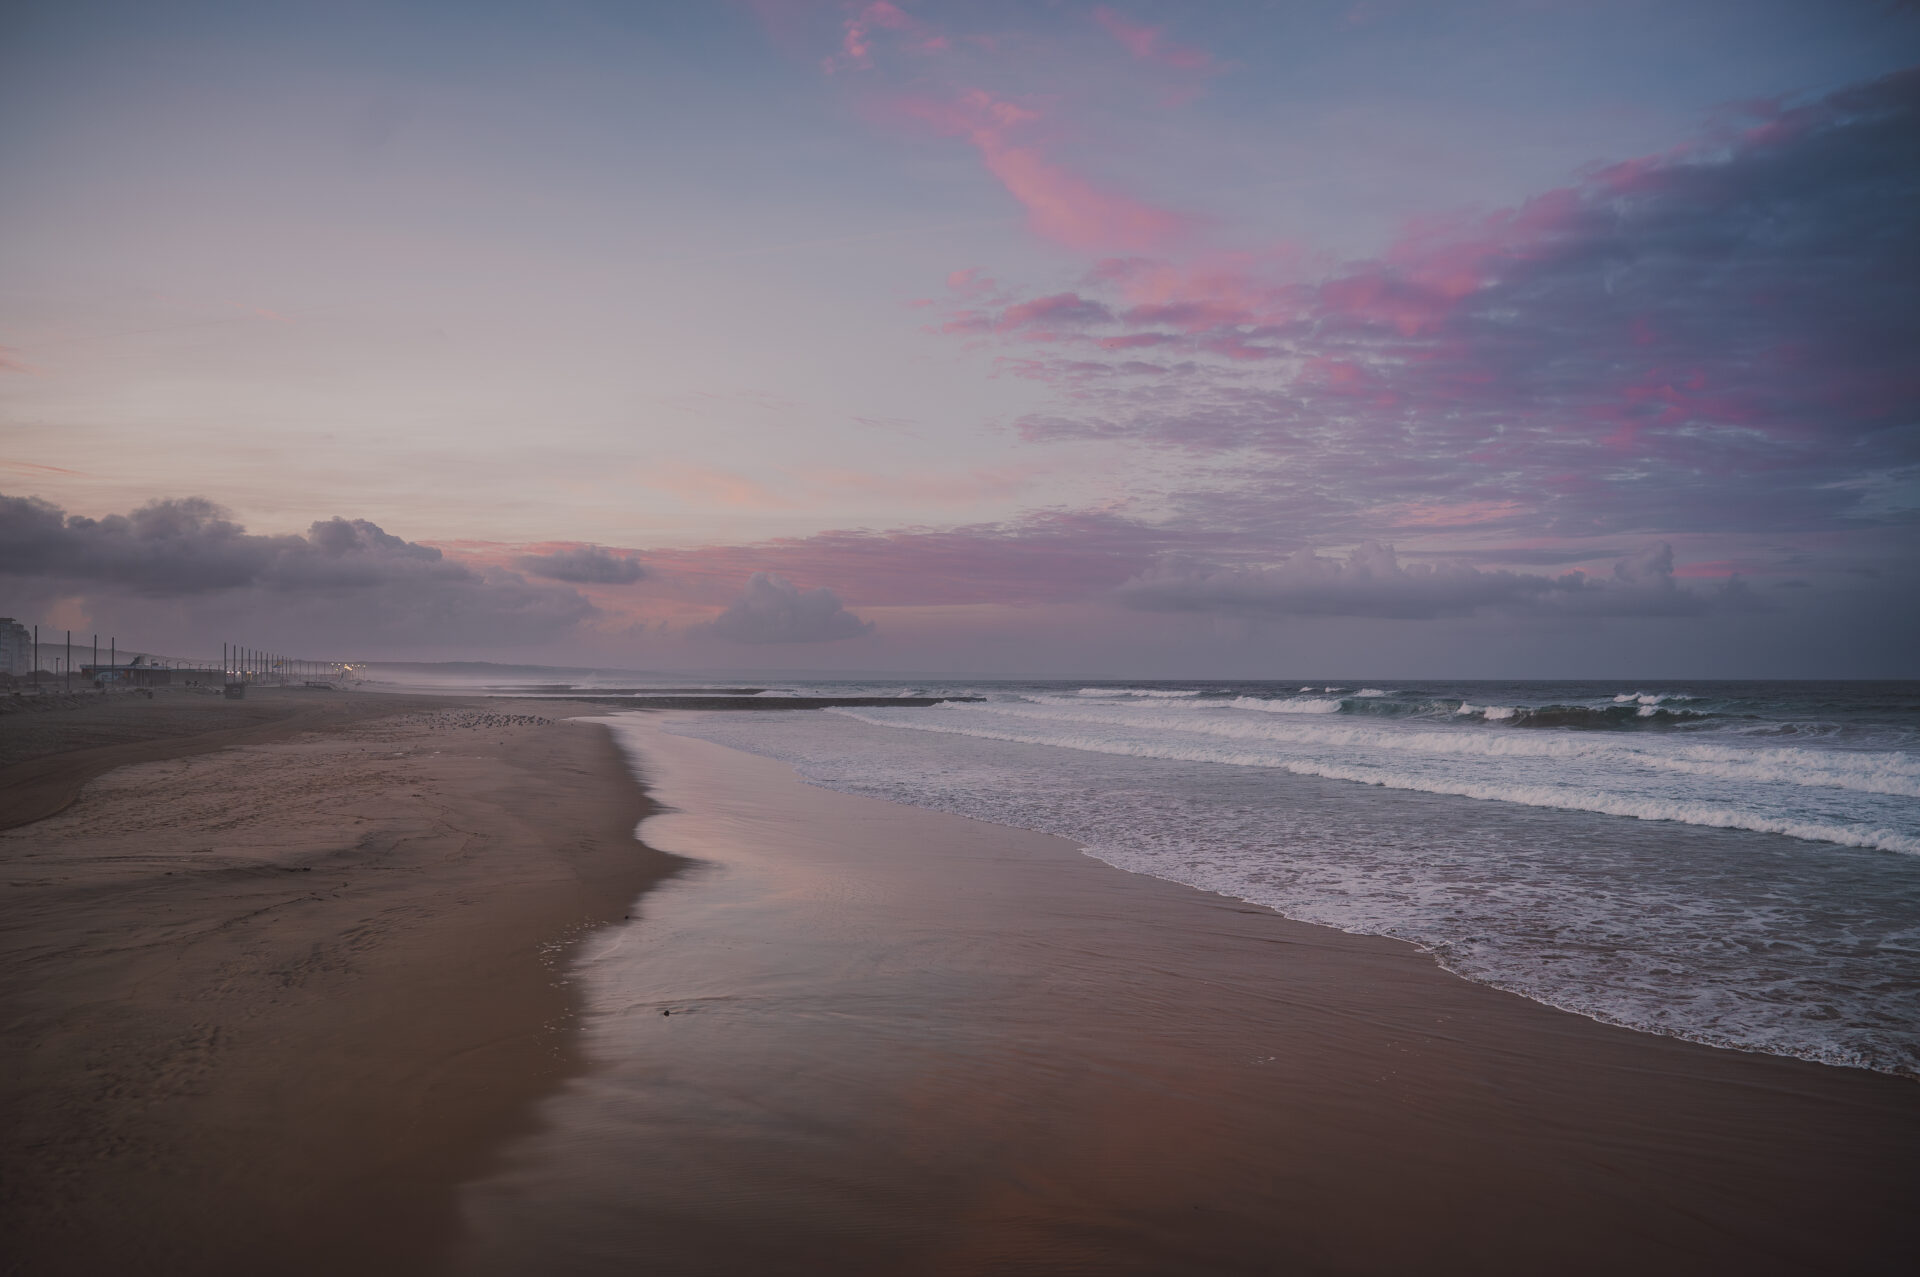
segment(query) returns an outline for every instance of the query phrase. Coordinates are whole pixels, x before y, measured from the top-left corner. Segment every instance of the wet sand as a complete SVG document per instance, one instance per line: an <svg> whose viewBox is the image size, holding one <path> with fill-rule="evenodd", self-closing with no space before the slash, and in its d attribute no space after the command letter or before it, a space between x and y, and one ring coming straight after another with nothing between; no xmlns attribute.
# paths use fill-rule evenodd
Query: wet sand
<svg viewBox="0 0 1920 1277"><path fill-rule="evenodd" d="M465 1191L465 1273L1140 1273L1909 1272L1920 1230L1910 1191L1920 1180L1920 1086L1905 1079L1706 1047L1612 1028L1448 975L1411 946L1293 923L1266 910L1110 868L1062 840L807 787L784 765L659 732L655 717L627 722L658 802L642 836L695 864L643 898L637 920L602 933L584 948L589 1069L540 1106L540 1123Z"/></svg>
<svg viewBox="0 0 1920 1277"><path fill-rule="evenodd" d="M498 1143L525 1127L532 1102L581 1067L565 959L580 935L624 914L634 896L673 867L630 837L646 802L602 726L553 720L573 707L546 705L538 715L477 701L255 689L243 703L203 697L112 698L77 710L15 715L0 723L0 817L71 806L0 833L7 882L0 924L0 1114L0 1271L11 1273L422 1273L439 1267L456 1231L453 1185L484 1170Z"/></svg>

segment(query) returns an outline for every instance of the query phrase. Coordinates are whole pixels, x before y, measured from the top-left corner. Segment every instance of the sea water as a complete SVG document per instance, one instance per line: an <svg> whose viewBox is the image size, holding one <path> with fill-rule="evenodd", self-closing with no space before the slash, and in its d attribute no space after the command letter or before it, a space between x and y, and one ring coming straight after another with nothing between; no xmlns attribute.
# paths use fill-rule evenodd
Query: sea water
<svg viewBox="0 0 1920 1277"><path fill-rule="evenodd" d="M710 713L679 718L671 730L782 760L816 785L1069 837L1109 864L1263 905L1296 919L1415 942L1454 973L1607 1022L1719 1045L1920 1076L1920 684L1343 683L1305 679L1278 683L798 684L772 690L784 695L967 695L979 698L927 707L835 708L816 713Z"/></svg>

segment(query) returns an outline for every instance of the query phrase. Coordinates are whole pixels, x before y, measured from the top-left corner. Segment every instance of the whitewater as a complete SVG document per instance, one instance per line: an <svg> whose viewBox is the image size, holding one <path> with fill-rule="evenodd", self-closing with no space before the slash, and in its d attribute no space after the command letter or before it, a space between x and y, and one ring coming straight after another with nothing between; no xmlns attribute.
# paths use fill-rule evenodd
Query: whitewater
<svg viewBox="0 0 1920 1277"><path fill-rule="evenodd" d="M1305 921L1412 941L1456 973L1611 1023L1721 1045L1920 1076L1920 688L1912 685L1751 684L1645 688L1595 684L1288 684L1013 684L933 687L860 684L860 693L969 696L931 707L848 707L801 715L724 713L678 719L674 730L782 759L815 784L1070 837L1113 865L1260 904ZM848 694L853 686L821 683L784 689L801 694Z"/></svg>

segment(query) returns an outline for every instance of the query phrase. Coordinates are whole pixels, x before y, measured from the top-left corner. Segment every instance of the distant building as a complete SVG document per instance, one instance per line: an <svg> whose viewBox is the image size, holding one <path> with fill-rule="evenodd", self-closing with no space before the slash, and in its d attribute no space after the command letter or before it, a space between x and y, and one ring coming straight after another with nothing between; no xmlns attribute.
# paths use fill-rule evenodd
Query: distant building
<svg viewBox="0 0 1920 1277"><path fill-rule="evenodd" d="M147 662L144 657L135 657L131 662L122 664L81 665L79 669L81 677L101 685L112 684L141 687L164 686L217 686L226 681L221 671L213 669L156 666Z"/></svg>
<svg viewBox="0 0 1920 1277"><path fill-rule="evenodd" d="M0 617L0 673L16 676L23 676L32 673L33 653L32 633L23 625L10 618Z"/></svg>

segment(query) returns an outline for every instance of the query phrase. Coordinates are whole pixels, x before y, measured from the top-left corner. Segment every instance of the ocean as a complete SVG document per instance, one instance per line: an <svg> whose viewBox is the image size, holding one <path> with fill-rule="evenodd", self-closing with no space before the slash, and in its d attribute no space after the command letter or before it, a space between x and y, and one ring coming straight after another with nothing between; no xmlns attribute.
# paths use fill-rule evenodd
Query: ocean
<svg viewBox="0 0 1920 1277"><path fill-rule="evenodd" d="M1068 837L1108 864L1261 905L1300 920L1413 942L1458 975L1613 1024L1718 1045L1920 1077L1920 683L1339 683L1305 679L1280 682L792 683L764 695L978 697L927 707L834 707L818 713L707 713L679 718L671 731L785 761L815 785Z"/></svg>

